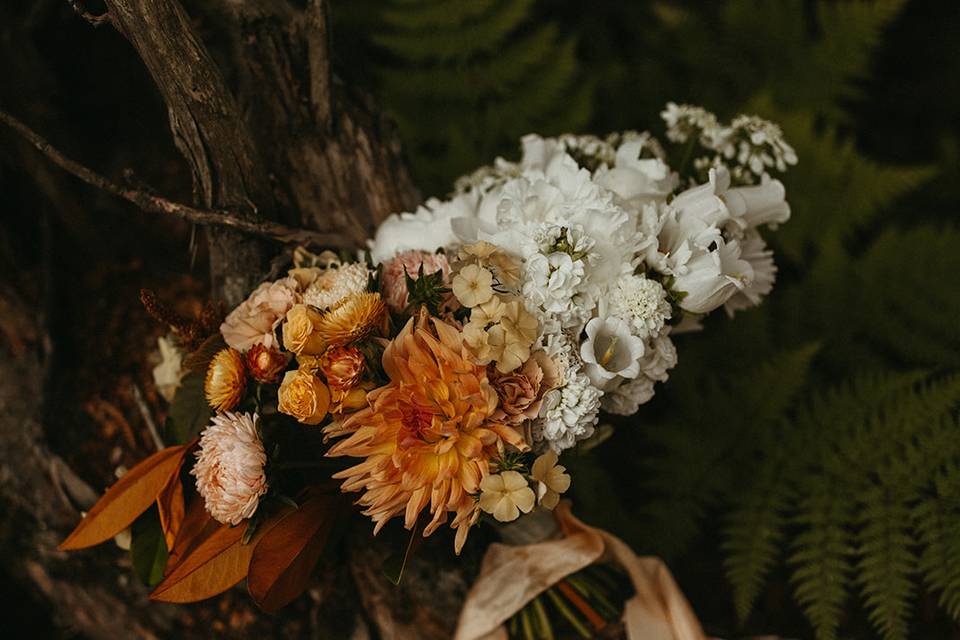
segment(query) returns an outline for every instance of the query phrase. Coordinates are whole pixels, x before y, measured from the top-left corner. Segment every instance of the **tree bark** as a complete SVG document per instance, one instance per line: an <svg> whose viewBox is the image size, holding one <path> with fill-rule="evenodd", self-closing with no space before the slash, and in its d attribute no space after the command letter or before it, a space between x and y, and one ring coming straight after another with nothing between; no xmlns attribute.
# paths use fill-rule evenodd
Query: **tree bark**
<svg viewBox="0 0 960 640"><path fill-rule="evenodd" d="M191 5L191 17L176 0L104 0L109 12L103 17L85 15L92 23L116 27L140 57L165 102L173 140L191 170L194 206L255 222L272 221L347 236L357 249L388 213L411 209L420 199L406 169L394 128L365 98L341 84L332 73L327 0L296 2L284 0L206 0ZM17 535L0 537L3 544L15 539L24 552L11 554L3 569L47 604L58 625L91 638L209 636L210 628L183 629L184 608L147 603L144 588L116 567L116 551L109 548L68 556L54 549L106 483L101 480L92 489L46 444L51 402L49 375L65 375L43 349L19 349L20 356L11 360L0 343L0 481L0 505L17 526ZM275 620L250 623L259 635L376 638L449 637L468 581L460 561L435 562L431 558L409 569L400 587L393 587L382 576L381 565L393 546L368 546L370 522L358 519L349 558L333 558L318 587ZM206 227L213 293L231 306L240 302L261 278L273 246L234 230ZM32 318L56 313L0 291L0 303L15 301L2 315L22 318L19 325L29 326ZM230 594L206 606L233 610L233 615L252 615L244 594ZM210 50L198 36L198 27L216 36ZM52 337L37 336L34 346L51 342Z"/></svg>

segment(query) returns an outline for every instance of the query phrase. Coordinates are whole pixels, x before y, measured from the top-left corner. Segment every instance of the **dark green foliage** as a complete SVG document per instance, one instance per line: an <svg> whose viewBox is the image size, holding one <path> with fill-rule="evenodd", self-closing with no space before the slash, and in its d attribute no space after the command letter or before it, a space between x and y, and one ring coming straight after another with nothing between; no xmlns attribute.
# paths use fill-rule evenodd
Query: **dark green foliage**
<svg viewBox="0 0 960 640"><path fill-rule="evenodd" d="M153 586L159 583L163 576L168 557L168 552L157 507L154 505L138 518L130 528L131 536L130 549L131 559L134 571L138 578L147 586Z"/></svg>
<svg viewBox="0 0 960 640"><path fill-rule="evenodd" d="M560 34L557 23L533 17L534 0L482 0L467 2L456 0L353 0L336 5L337 35L346 49L355 51L383 103L398 124L419 185L429 194L446 194L455 178L502 153L512 153L520 136L533 131L546 135L584 128L589 121L593 95L592 87L576 64L576 37ZM357 39L369 45L358 49Z"/></svg>

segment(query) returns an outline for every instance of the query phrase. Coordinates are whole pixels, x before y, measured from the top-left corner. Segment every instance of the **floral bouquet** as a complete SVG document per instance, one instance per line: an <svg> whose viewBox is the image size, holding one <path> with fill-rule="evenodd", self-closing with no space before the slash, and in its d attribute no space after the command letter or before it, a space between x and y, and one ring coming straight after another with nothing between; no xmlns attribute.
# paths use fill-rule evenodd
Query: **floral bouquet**
<svg viewBox="0 0 960 640"><path fill-rule="evenodd" d="M757 304L773 287L776 268L761 231L788 220L784 186L770 175L797 161L775 124L744 115L725 125L701 108L669 104L664 112L667 146L645 133L523 138L520 162L500 160L459 180L452 196L385 219L366 249L356 254L296 250L286 276L263 283L220 323L213 307L193 321L178 317L148 293L143 297L149 311L172 329L160 343L165 360L155 372L159 389L171 400L167 447L132 469L111 488L60 547L71 550L107 541L132 526L134 563L158 600L184 602L210 597L245 579L253 599L267 611L282 607L305 588L329 538L349 513L348 494L374 524L374 534L396 517L408 529L427 537L446 523L455 530L454 551L458 554L480 518L503 524L554 508L572 483L558 455L598 436L599 413L634 414L678 361L673 335L699 328L702 317L721 306L729 313Z"/></svg>

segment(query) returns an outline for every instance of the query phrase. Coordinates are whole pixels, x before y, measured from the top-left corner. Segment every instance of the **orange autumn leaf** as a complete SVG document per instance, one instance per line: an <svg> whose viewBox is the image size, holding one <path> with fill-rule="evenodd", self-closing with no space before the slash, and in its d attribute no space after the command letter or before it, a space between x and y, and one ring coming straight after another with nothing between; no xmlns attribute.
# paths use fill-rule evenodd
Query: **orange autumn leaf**
<svg viewBox="0 0 960 640"><path fill-rule="evenodd" d="M81 521L74 530L59 546L59 550L74 550L93 546L110 539L125 529L153 503L172 476L178 473L189 445L180 445L164 449L152 455L132 468L107 491Z"/></svg>
<svg viewBox="0 0 960 640"><path fill-rule="evenodd" d="M194 602L220 594L241 581L246 574L253 548L251 544L241 545L241 539L247 526L247 522L234 527L221 524L188 552L181 556L180 560L149 595L150 599L168 602Z"/></svg>
<svg viewBox="0 0 960 640"><path fill-rule="evenodd" d="M169 575L183 557L188 556L196 546L222 525L213 519L206 510L202 497L196 496L189 504L173 545L169 549L169 555L164 574Z"/></svg>
<svg viewBox="0 0 960 640"><path fill-rule="evenodd" d="M187 515L181 532L192 533L186 529L200 527L193 539L184 538L182 542L186 548L178 553L176 564L150 594L150 599L178 603L194 602L215 596L234 586L246 577L252 555L257 543L288 512L284 510L260 524L252 541L244 545L242 539L248 525L247 521L235 526L224 525L210 518L204 520Z"/></svg>
<svg viewBox="0 0 960 640"><path fill-rule="evenodd" d="M166 545L168 550L173 549L174 544L185 517L184 491L179 472L173 474L157 498L157 502L160 521Z"/></svg>
<svg viewBox="0 0 960 640"><path fill-rule="evenodd" d="M248 590L259 607L270 614L277 611L302 593L309 583L312 572L325 547L343 501L342 495L315 493L311 494L301 506L277 523L257 544L252 557L248 573Z"/></svg>

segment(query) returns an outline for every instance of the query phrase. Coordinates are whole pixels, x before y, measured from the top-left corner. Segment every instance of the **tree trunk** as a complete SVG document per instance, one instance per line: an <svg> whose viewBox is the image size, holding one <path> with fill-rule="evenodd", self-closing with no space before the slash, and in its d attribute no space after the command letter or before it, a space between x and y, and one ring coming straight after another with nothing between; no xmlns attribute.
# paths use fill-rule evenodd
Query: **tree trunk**
<svg viewBox="0 0 960 640"><path fill-rule="evenodd" d="M190 5L192 16L175 0L104 0L107 17L93 20L120 33L143 62L165 105L173 141L190 170L194 206L256 221L267 220L346 235L358 249L387 213L411 209L420 199L406 169L393 127L369 102L333 77L326 0L208 0ZM44 318L63 322L61 294L75 283L31 282L32 301L19 293L23 272L10 268L0 282L0 506L6 524L0 527L3 570L15 584L28 586L18 598L51 614L37 622L92 638L143 637L208 637L212 633L241 636L405 638L450 636L467 582L461 561L425 561L411 565L400 588L387 583L380 566L397 545L370 542L370 522L356 517L349 556L325 561L317 586L274 619L258 616L239 589L203 605L180 607L148 603L142 586L117 563L122 554L110 545L68 557L55 547L110 480L102 477L87 483L76 475L48 442L54 433L58 442L80 447L90 434L54 432L59 412L79 412L81 408L58 403L71 368L90 365L56 354L57 332ZM208 227L206 233L213 295L235 306L263 276L269 256L280 248L237 231ZM46 184L47 207L69 224L73 204L60 174L50 170L28 145L17 142L10 155L39 185ZM22 87L41 77L42 56L35 55L28 27L5 30L0 50L23 61ZM61 247L52 240L48 214L41 213L39 227L47 231L35 272L50 275ZM49 0L40 0L27 21L54 10ZM87 233L82 211L74 211L76 236ZM217 46L206 48L197 28ZM15 93L3 105L16 108ZM98 339L108 342L117 337L107 333ZM54 102L48 95L33 103ZM115 37L102 29L97 37Z"/></svg>

